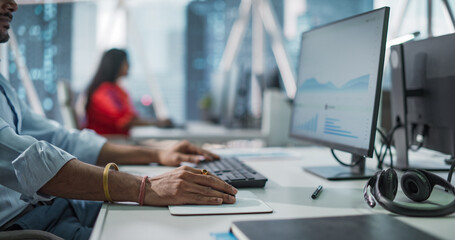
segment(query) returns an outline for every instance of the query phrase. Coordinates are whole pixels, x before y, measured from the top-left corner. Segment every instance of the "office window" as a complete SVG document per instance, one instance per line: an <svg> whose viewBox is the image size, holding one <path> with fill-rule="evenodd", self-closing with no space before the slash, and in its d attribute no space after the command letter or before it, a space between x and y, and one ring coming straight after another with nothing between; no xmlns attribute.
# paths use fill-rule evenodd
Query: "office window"
<svg viewBox="0 0 455 240"><path fill-rule="evenodd" d="M428 25L428 1L421 0L419 1L404 1L382 0L375 0L374 7L391 6L388 37L389 40L408 34L417 32L421 33L414 40L429 38ZM455 29L450 20L443 1L432 1L433 5L432 10L432 36L439 36L455 32ZM390 89L391 85L391 73L389 63L388 51L386 52L385 67L385 72L383 82L383 89ZM449 5L452 10L455 5L455 0L448 0Z"/></svg>
<svg viewBox="0 0 455 240"><path fill-rule="evenodd" d="M185 111L185 89L187 86L184 79L185 53L185 47L184 42L186 22L185 21L185 9L188 3L187 1L140 1L131 3L128 8L127 43L127 49L129 50L131 66L129 77L126 83L130 93L142 115L152 116L161 109L153 109L149 105L156 95L160 95L166 109L162 111L176 122L181 123L186 120Z"/></svg>
<svg viewBox="0 0 455 240"><path fill-rule="evenodd" d="M240 1L229 1L214 0L210 1L194 1L188 4L186 12L187 29L186 36L186 79L187 83L186 96L187 119L192 120L200 120L203 114L197 103L204 97L211 94L211 79L218 69L230 29L237 15L237 11Z"/></svg>
<svg viewBox="0 0 455 240"><path fill-rule="evenodd" d="M44 5L20 5L19 9L14 15L14 19L11 25L17 40L19 49L24 58L30 74L31 79L36 89L38 95L41 101L41 105L47 117L61 122L60 110L58 105L56 91L56 82L61 80L64 81L69 81L71 74L71 50L72 36L71 32L72 14L72 4L48 4ZM18 68L13 53L9 49L8 68L9 78L12 84L16 89L21 99L28 102L25 89L21 81Z"/></svg>
<svg viewBox="0 0 455 240"><path fill-rule="evenodd" d="M209 96L212 98L221 98L221 96L215 96L211 90L214 86L211 85L214 78L219 77L221 59L234 22L238 19L240 0L231 1L215 0L207 1L194 1L190 3L187 8L186 59L186 79L187 83L186 96L187 119L192 120L199 120L204 118L204 113L198 104L204 97ZM239 126L244 127L249 126L249 117L251 109L250 80L251 76L252 48L252 28L250 19L234 65L236 78L240 78L236 96L236 105L234 111L235 121L240 121ZM276 64L269 44L264 47L264 68L270 70L265 74L272 74L276 68ZM283 0L270 1L281 26L283 22ZM211 116L214 120L223 121L223 117L221 113L220 115ZM270 39L265 35L265 41L270 43ZM226 101L226 99L219 99L216 101Z"/></svg>
<svg viewBox="0 0 455 240"><path fill-rule="evenodd" d="M308 0L304 1L290 0L285 0L285 10L287 10L284 16L288 16L286 19L284 29L288 31L285 32L288 42L289 53L295 67L298 65L299 53L300 53L301 33L302 33L311 29L325 24L368 11L373 9L373 0L339 0L335 1L327 0Z"/></svg>

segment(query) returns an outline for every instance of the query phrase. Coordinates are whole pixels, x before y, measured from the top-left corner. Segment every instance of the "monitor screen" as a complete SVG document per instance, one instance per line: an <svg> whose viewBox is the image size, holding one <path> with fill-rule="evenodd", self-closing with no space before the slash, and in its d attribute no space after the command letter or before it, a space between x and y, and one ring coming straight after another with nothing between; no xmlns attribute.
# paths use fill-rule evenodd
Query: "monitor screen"
<svg viewBox="0 0 455 240"><path fill-rule="evenodd" d="M300 59L298 71L297 93L294 102L290 133L292 137L308 140L331 148L349 152L361 156L372 156L382 78L385 47L389 8L381 8L308 31L302 37Z"/></svg>

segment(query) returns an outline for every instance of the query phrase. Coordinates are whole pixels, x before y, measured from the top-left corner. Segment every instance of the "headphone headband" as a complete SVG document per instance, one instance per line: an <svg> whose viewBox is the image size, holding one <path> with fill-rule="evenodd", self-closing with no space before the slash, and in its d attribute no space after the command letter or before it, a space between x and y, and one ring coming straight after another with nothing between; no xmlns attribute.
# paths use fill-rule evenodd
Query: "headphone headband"
<svg viewBox="0 0 455 240"><path fill-rule="evenodd" d="M455 190L453 185L443 178L437 175L425 170L421 169L414 169L414 171L418 171L423 173L430 181L436 185L438 185L450 190L455 196Z"/></svg>

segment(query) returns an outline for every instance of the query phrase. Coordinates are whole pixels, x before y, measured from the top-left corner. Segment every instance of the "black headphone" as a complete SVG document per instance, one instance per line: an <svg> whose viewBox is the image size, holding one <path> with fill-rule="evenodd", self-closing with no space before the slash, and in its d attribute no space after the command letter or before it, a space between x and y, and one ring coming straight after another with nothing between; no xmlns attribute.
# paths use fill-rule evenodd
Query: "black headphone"
<svg viewBox="0 0 455 240"><path fill-rule="evenodd" d="M375 175L369 179L364 188L364 198L368 205L373 208L377 202L385 209L397 214L415 217L435 217L448 215L455 212L455 199L447 205L431 208L422 208L410 207L403 204L393 202L397 192L398 186L398 178L396 172L392 169L388 169L386 170L378 171ZM401 187L406 196L412 200L417 202L421 202L428 199L435 185L443 186L448 191L455 195L455 187L443 178L424 170L416 169L405 171L401 179ZM368 190L371 187L372 196L369 195Z"/></svg>

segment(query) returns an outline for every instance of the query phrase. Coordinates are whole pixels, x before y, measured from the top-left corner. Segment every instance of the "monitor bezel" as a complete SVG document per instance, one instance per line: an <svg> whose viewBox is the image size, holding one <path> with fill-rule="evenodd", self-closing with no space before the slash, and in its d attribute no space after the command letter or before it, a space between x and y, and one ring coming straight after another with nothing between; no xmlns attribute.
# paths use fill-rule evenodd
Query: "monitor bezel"
<svg viewBox="0 0 455 240"><path fill-rule="evenodd" d="M373 115L368 149L350 146L348 145L316 139L311 137L294 134L292 130L293 126L295 111L294 106L292 109L291 122L289 130L289 136L296 139L305 140L320 145L362 156L373 157L375 135L379 112L379 106L382 88L382 83L384 64L387 36L390 8L388 7L383 7L346 18L323 25L314 28L303 33L301 37L301 46L302 46L302 42L305 36L317 30L330 26L352 20L353 19L376 12L383 11L384 16L383 20L381 45L380 49L378 71L376 86ZM299 70L298 76L300 77L300 65L303 52L302 47L300 49L298 70ZM300 79L296 79L298 84Z"/></svg>

